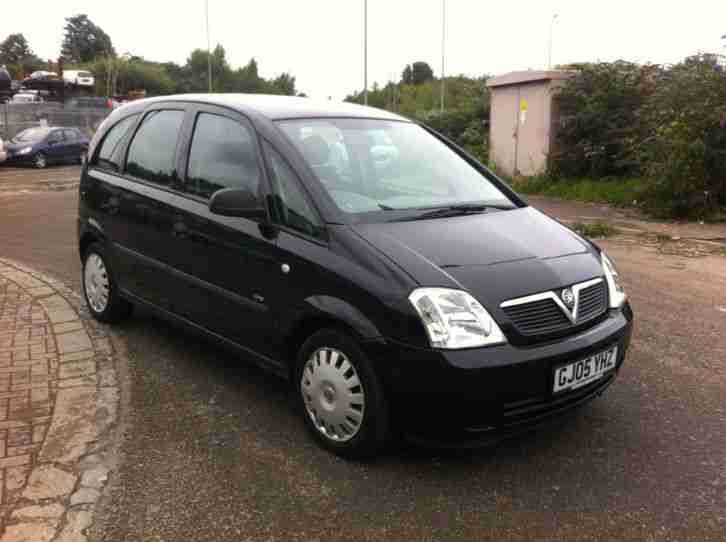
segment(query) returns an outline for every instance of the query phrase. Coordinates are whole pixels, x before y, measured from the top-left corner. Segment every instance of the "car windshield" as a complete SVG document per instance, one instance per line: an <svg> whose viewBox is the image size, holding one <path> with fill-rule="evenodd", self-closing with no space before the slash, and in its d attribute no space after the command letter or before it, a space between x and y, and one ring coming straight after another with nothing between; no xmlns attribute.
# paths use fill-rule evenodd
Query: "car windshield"
<svg viewBox="0 0 726 542"><path fill-rule="evenodd" d="M435 209L487 209L509 209L517 207L493 182L445 144L420 126L409 122L366 119L297 119L280 121L278 125L300 151L335 203L343 212L354 215L359 219L369 218L386 220L395 215L407 215L422 216L424 211Z"/></svg>
<svg viewBox="0 0 726 542"><path fill-rule="evenodd" d="M14 137L11 141L14 142L28 142L37 141L41 140L47 136L50 131L50 128L30 128L23 131Z"/></svg>
<svg viewBox="0 0 726 542"><path fill-rule="evenodd" d="M92 77L92 74L89 72L81 71L83 72L78 72L78 77L88 78Z"/></svg>

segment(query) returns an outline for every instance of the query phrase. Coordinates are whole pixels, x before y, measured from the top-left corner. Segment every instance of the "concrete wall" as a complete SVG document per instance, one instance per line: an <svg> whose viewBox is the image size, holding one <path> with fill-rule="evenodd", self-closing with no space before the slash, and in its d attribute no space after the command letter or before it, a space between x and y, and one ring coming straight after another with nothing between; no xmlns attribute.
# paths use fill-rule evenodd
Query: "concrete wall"
<svg viewBox="0 0 726 542"><path fill-rule="evenodd" d="M49 102L37 104L8 104L0 105L0 136L5 140L12 138L18 133L27 128L40 126L43 119L50 126L80 127L87 135L91 136L105 117L109 114L111 110L75 109L64 108L60 103Z"/></svg>

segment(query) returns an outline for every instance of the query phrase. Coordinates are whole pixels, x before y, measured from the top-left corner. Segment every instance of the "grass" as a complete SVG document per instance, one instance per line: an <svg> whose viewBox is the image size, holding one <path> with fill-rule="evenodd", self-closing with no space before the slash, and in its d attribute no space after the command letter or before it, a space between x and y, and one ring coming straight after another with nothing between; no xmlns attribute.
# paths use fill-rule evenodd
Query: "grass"
<svg viewBox="0 0 726 542"><path fill-rule="evenodd" d="M597 221L592 223L575 222L572 226L573 229L580 234L586 237L593 238L603 238L608 237L616 233L616 229L607 223L601 221Z"/></svg>
<svg viewBox="0 0 726 542"><path fill-rule="evenodd" d="M644 179L602 179L598 180L584 179L571 179L553 180L546 177L534 177L513 180L513 187L522 193L540 195L562 199L589 202L602 202L622 206L630 206L642 202L642 196L648 186Z"/></svg>

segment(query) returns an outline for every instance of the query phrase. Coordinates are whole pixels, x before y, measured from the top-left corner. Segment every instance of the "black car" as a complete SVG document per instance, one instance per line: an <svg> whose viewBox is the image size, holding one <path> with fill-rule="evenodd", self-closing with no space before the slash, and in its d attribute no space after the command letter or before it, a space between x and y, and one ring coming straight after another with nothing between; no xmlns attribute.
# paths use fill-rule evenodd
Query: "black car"
<svg viewBox="0 0 726 542"><path fill-rule="evenodd" d="M80 129L72 127L37 127L24 130L6 143L7 159L7 164L29 164L39 168L45 168L48 164L69 163L81 163L88 149L89 140Z"/></svg>
<svg viewBox="0 0 726 542"><path fill-rule="evenodd" d="M455 144L430 129L379 109L298 98L225 94L164 97L133 102L113 112L94 135L81 179L78 229L85 298L94 318L114 323L130 315L133 304L143 305L191 330L246 354L263 366L289 379L309 430L322 446L346 458L373 455L399 431L426 442L467 445L496 440L568 411L601 394L616 379L630 341L633 316L614 265L598 247L528 205L501 180Z"/></svg>

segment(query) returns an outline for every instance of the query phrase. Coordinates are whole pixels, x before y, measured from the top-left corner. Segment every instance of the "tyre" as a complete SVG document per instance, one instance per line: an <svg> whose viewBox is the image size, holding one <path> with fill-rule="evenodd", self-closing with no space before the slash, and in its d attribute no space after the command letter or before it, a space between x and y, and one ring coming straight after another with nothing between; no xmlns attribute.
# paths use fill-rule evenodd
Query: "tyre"
<svg viewBox="0 0 726 542"><path fill-rule="evenodd" d="M303 344L298 354L294 379L295 395L307 428L318 443L327 450L346 459L361 459L373 457L383 449L390 439L390 413L383 387L370 361L350 335L333 328L318 331Z"/></svg>
<svg viewBox="0 0 726 542"><path fill-rule="evenodd" d="M107 323L117 323L127 318L132 313L132 304L120 297L117 287L106 256L102 246L97 243L93 243L86 250L83 259L83 274L82 279L84 298L92 316L99 321Z"/></svg>
<svg viewBox="0 0 726 542"><path fill-rule="evenodd" d="M39 169L43 169L43 168L47 167L47 158L45 154L41 152L39 152L34 156L33 161L34 166Z"/></svg>

